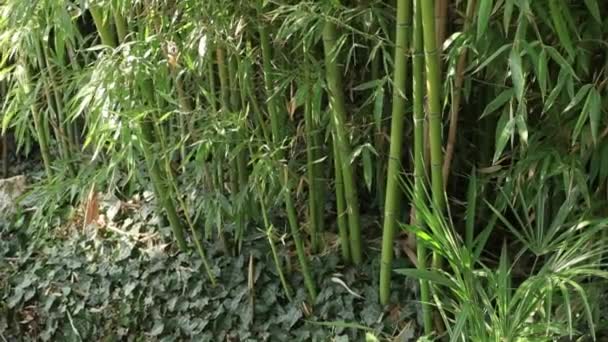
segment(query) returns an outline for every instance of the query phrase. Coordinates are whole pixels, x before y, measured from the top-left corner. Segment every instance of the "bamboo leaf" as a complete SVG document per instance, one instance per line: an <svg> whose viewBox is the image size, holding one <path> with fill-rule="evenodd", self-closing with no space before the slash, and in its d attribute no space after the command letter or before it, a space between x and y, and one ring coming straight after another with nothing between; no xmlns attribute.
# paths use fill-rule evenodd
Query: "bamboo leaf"
<svg viewBox="0 0 608 342"><path fill-rule="evenodd" d="M503 18L503 24L505 33L508 35L510 25L513 11L514 7L514 0L506 0L504 7Z"/></svg>
<svg viewBox="0 0 608 342"><path fill-rule="evenodd" d="M587 319L588 326L590 330L593 340L595 340L595 326L593 320L593 314L587 297L586 292L583 287L579 284L572 280L569 280L568 283L573 287L576 292L578 292L579 296L582 301L584 309L585 315Z"/></svg>
<svg viewBox="0 0 608 342"><path fill-rule="evenodd" d="M492 10L493 6L493 0L480 0L479 8L478 12L477 31L477 39L480 39L485 33L487 29Z"/></svg>
<svg viewBox="0 0 608 342"><path fill-rule="evenodd" d="M567 315L568 329L568 331L570 339L572 339L573 332L572 315L571 305L571 301L568 289L567 288L562 282L559 282L558 284L564 300L565 307L565 311Z"/></svg>
<svg viewBox="0 0 608 342"><path fill-rule="evenodd" d="M514 93L513 89L507 89L494 98L486 107L480 118L480 119L494 112L500 108L506 103L513 97Z"/></svg>
<svg viewBox="0 0 608 342"><path fill-rule="evenodd" d="M547 58L547 53L545 49L542 49L541 53L539 54L537 79L541 93L543 98L546 96L547 88L548 63Z"/></svg>
<svg viewBox="0 0 608 342"><path fill-rule="evenodd" d="M506 44L501 47L495 51L492 55L484 60L477 68L473 73L473 74L477 73L484 68L495 59L503 53L509 48L513 45L511 44Z"/></svg>
<svg viewBox="0 0 608 342"><path fill-rule="evenodd" d="M369 149L364 149L362 152L362 158L364 173L364 180L368 191L371 191L373 180L373 164L371 156L370 151Z"/></svg>
<svg viewBox="0 0 608 342"><path fill-rule="evenodd" d="M547 99L544 104L543 111L545 113L554 105L555 101L561 93L563 88L568 80L572 79L566 69L562 68L559 73L558 80L556 85L550 93Z"/></svg>
<svg viewBox="0 0 608 342"><path fill-rule="evenodd" d="M596 88L592 88L589 95L590 96L589 113L590 124L593 143L597 144L602 111L601 106L601 97L599 93Z"/></svg>
<svg viewBox="0 0 608 342"><path fill-rule="evenodd" d="M603 22L602 21L599 8L597 1L598 0L584 0L585 3L590 12L596 21L601 24Z"/></svg>
<svg viewBox="0 0 608 342"><path fill-rule="evenodd" d="M524 145L528 145L528 130L524 114L523 113L519 113L516 117L516 124L519 136L521 141Z"/></svg>
<svg viewBox="0 0 608 342"><path fill-rule="evenodd" d="M549 9L550 15L558 37L562 45L566 50L570 56L570 57L574 57L575 53L572 41L568 30L565 24L565 20L562 14L561 0L549 0Z"/></svg>
<svg viewBox="0 0 608 342"><path fill-rule="evenodd" d="M473 249L473 245L475 230L475 219L477 199L477 173L475 168L473 168L469 180L467 192L467 201L465 223L466 221L465 234L465 241L468 248L472 250Z"/></svg>
<svg viewBox="0 0 608 342"><path fill-rule="evenodd" d="M515 90L515 95L520 103L523 99L525 84L524 73L523 75L521 55L517 49L512 49L509 59L509 65L511 72L511 77Z"/></svg>
<svg viewBox="0 0 608 342"><path fill-rule="evenodd" d="M508 142L511 138L514 132L515 122L515 118L508 119L508 113L504 112L498 125L497 129L497 133L496 146L495 153L493 159L493 163L496 163L502 154Z"/></svg>
<svg viewBox="0 0 608 342"><path fill-rule="evenodd" d="M565 113L569 111L575 107L587 94L593 85L589 84L587 84L580 89L571 101L564 110L563 112Z"/></svg>
<svg viewBox="0 0 608 342"><path fill-rule="evenodd" d="M595 105L594 103L595 101L594 96L592 91L590 91L587 96L585 103L581 112L580 113L577 121L574 128L572 137L573 143L576 141L589 117L591 109L591 107Z"/></svg>
<svg viewBox="0 0 608 342"><path fill-rule="evenodd" d="M551 57L553 58L555 62L559 64L561 68L566 70L571 76L578 80L579 79L571 65L555 48L548 46L545 47Z"/></svg>
<svg viewBox="0 0 608 342"><path fill-rule="evenodd" d="M353 90L357 91L361 91L369 89L376 88L383 83L381 79L377 80L374 80L363 83L357 86L352 88Z"/></svg>
<svg viewBox="0 0 608 342"><path fill-rule="evenodd" d="M374 121L376 128L377 131L380 131L382 128L382 122L384 103L384 97L385 93L384 91L384 87L379 87L376 91L374 105Z"/></svg>
<svg viewBox="0 0 608 342"><path fill-rule="evenodd" d="M423 280L429 281L438 285L446 286L450 288L454 286L453 282L448 278L442 274L436 271L418 269L414 268L408 268L404 269L395 269L394 271L399 274Z"/></svg>

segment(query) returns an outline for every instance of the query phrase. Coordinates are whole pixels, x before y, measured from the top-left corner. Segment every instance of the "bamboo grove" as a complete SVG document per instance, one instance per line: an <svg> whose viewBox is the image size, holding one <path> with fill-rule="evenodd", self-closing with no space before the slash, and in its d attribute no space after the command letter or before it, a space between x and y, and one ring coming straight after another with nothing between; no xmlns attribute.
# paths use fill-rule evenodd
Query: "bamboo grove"
<svg viewBox="0 0 608 342"><path fill-rule="evenodd" d="M126 197L148 188L154 193L157 209L180 251L194 250L203 261L210 286L216 286L214 271L207 263L206 245L219 242L227 255L238 255L246 241L263 232L287 297L292 288L283 275L293 256L312 304L319 285L309 261L329 253L339 253L345 266L354 268L371 259L378 267L376 273L363 275L378 283L379 301L389 308L405 277L418 279L422 329L427 336L448 336L461 341L516 340L544 333L553 337L576 334L581 325L593 334L600 319L593 289L606 278L604 253L608 168L607 90L608 78L608 10L600 0L395 0L293 1L289 0L197 1L115 0L79 2L59 0L0 0L2 135L16 139L19 153L39 156L43 170L34 191L41 200L34 217L43 231L52 228L47 219L64 205L84 202L91 187ZM580 311L582 315L566 315L563 310Z"/></svg>

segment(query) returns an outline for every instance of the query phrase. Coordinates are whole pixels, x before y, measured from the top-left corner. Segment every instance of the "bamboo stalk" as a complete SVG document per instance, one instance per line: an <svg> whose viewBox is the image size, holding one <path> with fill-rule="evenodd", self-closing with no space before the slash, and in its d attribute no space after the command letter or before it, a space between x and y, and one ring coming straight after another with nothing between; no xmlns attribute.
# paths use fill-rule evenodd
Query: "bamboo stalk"
<svg viewBox="0 0 608 342"><path fill-rule="evenodd" d="M36 46L37 53L41 67L40 73L42 82L45 83L44 89L49 105L49 110L53 111L57 121L56 126L56 136L60 147L63 152L65 161L71 174L75 176L77 172L73 154L77 151L73 145L75 139L73 130L65 116L62 97L59 92L56 82L56 76L51 65L47 49L39 43ZM47 76L45 72L49 74Z"/></svg>
<svg viewBox="0 0 608 342"><path fill-rule="evenodd" d="M213 287L217 285L216 279L212 271L209 263L207 258L205 249L202 243L203 240L199 232L194 225L189 216L190 215L185 215L187 223L192 233L192 236L198 253L201 258L204 269ZM169 175L169 183L173 185L173 192L177 194L179 190L177 187L175 179L173 179L171 172L166 172L167 175ZM184 200L178 194L177 198L181 206L185 213L189 213L188 207ZM166 160L165 164L166 168L170 168L169 162Z"/></svg>
<svg viewBox="0 0 608 342"><path fill-rule="evenodd" d="M341 168L340 151L337 145L337 139L332 138L334 162L335 176L335 191L337 210L337 222L341 249L343 261L347 263L351 262L350 249L346 208L344 196L344 188L342 172Z"/></svg>
<svg viewBox="0 0 608 342"><path fill-rule="evenodd" d="M467 49L463 47L457 62L455 73L454 88L451 95L452 100L449 131L448 135L444 160L442 170L443 179L444 183L444 187L447 187L457 136L459 114L462 95L462 89L464 81L464 74L466 66L467 56ZM476 0L468 0L463 29L463 31L466 35L469 31L476 4Z"/></svg>
<svg viewBox="0 0 608 342"><path fill-rule="evenodd" d="M226 58L224 49L218 46L216 50L216 54L217 62L218 72L220 83L220 101L221 107L225 110L229 109L230 103L230 96L228 76L228 71L227 66L225 60Z"/></svg>
<svg viewBox="0 0 608 342"><path fill-rule="evenodd" d="M266 126L266 123L255 92L255 83L253 78L252 63L253 53L252 55L253 48L250 40L248 38L246 45L245 56L241 59L239 76L239 80L241 87L240 96L241 94L241 107L246 109L248 115L251 111L253 114L253 118L252 123L254 124L253 133L261 141L267 143L271 143L270 136ZM249 202L251 208L249 209L250 213L254 213L254 202L253 200ZM249 154L253 154L251 150Z"/></svg>
<svg viewBox="0 0 608 342"><path fill-rule="evenodd" d="M318 210L319 208L317 202L319 199L317 192L316 179L315 156L314 149L315 149L313 133L314 129L314 125L312 112L313 108L312 99L312 90L310 86L310 78L307 74L306 83L307 94L305 103L304 116L306 136L307 171L309 190L309 222L311 246L314 253L318 252L320 247L319 232L319 225L322 218Z"/></svg>
<svg viewBox="0 0 608 342"><path fill-rule="evenodd" d="M385 151L384 127L382 122L383 120L383 115L381 115L379 124L376 128L374 143L375 148L378 155L376 159L375 180L376 180L375 184L376 200L380 208L384 208L384 203L386 195L385 159L383 158ZM378 80L380 76L381 56L381 52L378 50L372 59L371 66L371 76L372 80ZM369 107L373 107L373 103Z"/></svg>
<svg viewBox="0 0 608 342"><path fill-rule="evenodd" d="M425 198L424 184L425 180L425 164L424 157L425 151L424 134L425 122L424 111L424 61L423 50L422 21L420 9L420 0L414 0L414 7L413 44L414 49L413 62L413 89L414 155L414 195L419 201ZM432 334L433 328L432 311L429 304L431 299L429 285L428 281L420 280L420 299L422 307L424 330L425 334ZM423 241L419 238L417 242L417 267L422 270L427 269L427 251ZM417 220L414 213L412 224L420 226L422 223Z"/></svg>
<svg viewBox="0 0 608 342"><path fill-rule="evenodd" d="M238 106L238 93L234 94L233 88L234 84L232 77L235 71L233 70L234 66L228 59L224 48L218 46L216 51L220 82L220 101L222 109L230 111L234 110L234 106ZM229 172L230 185L233 198L235 199L240 187L239 186L238 157L228 162L230 163ZM241 235L244 230L244 222L240 208L237 208L237 212L232 214L237 226L237 232L235 237L237 241L237 248L240 248ZM236 203L233 199L233 205L236 207Z"/></svg>
<svg viewBox="0 0 608 342"><path fill-rule="evenodd" d="M140 125L140 133L142 138L142 146L150 177L152 181L154 189L162 207L164 208L171 227L179 248L184 252L188 250L186 241L184 235L184 229L172 200L169 196L168 190L165 185L162 175L162 171L155 153L150 149L155 140L153 123L149 119L145 119Z"/></svg>
<svg viewBox="0 0 608 342"><path fill-rule="evenodd" d="M270 245L274 263L282 285L284 291L287 298L291 301L293 300L290 289L286 280L278 255L277 249L274 242L273 232L273 228L269 221L266 208L262 196L258 196L260 197L259 202L260 200L261 209L265 227L266 227L266 235Z"/></svg>
<svg viewBox="0 0 608 342"><path fill-rule="evenodd" d="M233 196L246 191L248 178L247 171L246 151L242 148L236 147L239 148L235 157L231 171L236 171L230 175L234 177L233 181ZM228 70L230 89L230 110L235 111L240 110L240 96L238 80L238 65L237 56L229 57ZM237 206L237 233L236 238L239 251L242 245L246 226L248 205L245 202ZM245 127L239 127L236 133L237 141L245 141L244 131Z"/></svg>
<svg viewBox="0 0 608 342"><path fill-rule="evenodd" d="M44 122L36 105L36 101L32 101L30 108L34 124L34 128L37 136L41 154L47 178L50 178L53 174L51 166L51 156L49 146L49 138L48 127ZM32 91L30 84L31 80L28 68L26 62L22 61L21 65L24 71L24 78L19 80L25 94L29 96Z"/></svg>
<svg viewBox="0 0 608 342"><path fill-rule="evenodd" d="M211 109L214 113L218 111L217 104L216 81L215 77L215 73L214 62L213 58L209 58L206 62L207 66L207 74L209 98L208 100L211 107ZM210 42L209 51L213 51L213 48Z"/></svg>
<svg viewBox="0 0 608 342"><path fill-rule="evenodd" d="M323 41L325 56L326 75L332 116L332 126L334 130L337 141L341 163L342 174L344 183L344 191L349 223L349 233L351 257L354 264L360 264L363 258L362 254L359 209L359 205L353 167L350 162L351 150L350 144L346 128L346 111L343 90L342 74L339 69L335 52L336 44L338 37L337 31L334 23L328 20L324 22L323 37Z"/></svg>
<svg viewBox="0 0 608 342"><path fill-rule="evenodd" d="M436 42L435 21L434 19L433 0L426 0L421 2L421 11L423 27L423 36L425 56L426 72L427 77L429 132L431 173L432 185L432 196L435 207L440 213L444 208L444 192L442 168L443 161L442 148L442 127L441 88L441 72L439 66L439 56Z"/></svg>
<svg viewBox="0 0 608 342"><path fill-rule="evenodd" d="M384 219L379 289L380 293L380 300L383 305L388 304L390 297L390 285L392 269L393 249L395 230L400 213L399 208L401 192L400 185L400 176L402 169L401 158L404 120L408 54L408 36L411 23L411 0L398 0L397 5L397 16L395 50L394 54L395 66L393 78L392 116L391 125L391 137L389 151L386 200L384 210Z"/></svg>
<svg viewBox="0 0 608 342"><path fill-rule="evenodd" d="M279 177L283 188L283 193L285 205L288 216L288 221L292 237L293 238L301 270L310 298L314 301L317 294L314 279L308 265L308 259L305 252L304 245L300 236L296 209L292 197L292 191L290 185L289 171L287 165L282 165L281 168L282 175ZM266 93L269 98L266 103L268 112L270 114L271 128L274 144L278 144L283 140L282 125L283 118L278 115L277 109L276 100L272 93L273 87L273 81L270 76L272 72L272 67L270 61L272 53L269 38L263 24L261 24L259 30L263 60L263 71L265 79L265 87ZM283 158L283 154L280 148L277 154L277 163L280 163Z"/></svg>
<svg viewBox="0 0 608 342"><path fill-rule="evenodd" d="M1 135L2 157L3 168L2 171L3 178L7 178L9 173L8 162L9 154L8 156L9 151L8 140L8 136L6 133Z"/></svg>
<svg viewBox="0 0 608 342"><path fill-rule="evenodd" d="M111 12L113 13L115 28L116 26L116 32L118 37L118 41L119 43L123 43L126 41L126 37L128 33L128 26L126 21L119 9L115 9Z"/></svg>
<svg viewBox="0 0 608 342"><path fill-rule="evenodd" d="M51 93L50 84L46 74L48 71L48 67L40 43L36 38L33 41L34 48L36 52L36 61L40 70L39 73L40 80L43 85L42 89L47 106L47 109L53 114L52 119L59 121L57 122L52 121L52 127L56 138L58 142L58 147L60 158L65 161L70 159L70 153L67 141L67 137L62 126L62 115L56 106L55 99ZM71 167L70 169L71 173L73 170Z"/></svg>
<svg viewBox="0 0 608 342"><path fill-rule="evenodd" d="M112 47L117 47L117 42L115 37L108 22L104 17L104 15L100 9L96 6L90 5L89 10L93 18L94 23L96 27L102 42L102 44Z"/></svg>
<svg viewBox="0 0 608 342"><path fill-rule="evenodd" d="M283 174L283 182L285 202L287 211L289 224L293 240L296 247L296 251L301 269L301 272L304 278L305 286L307 287L310 299L314 302L317 295L315 283L308 265L308 259L305 252L304 245L300 236L298 226L296 209L291 196L291 188L289 182L289 176L287 167L285 165L282 170Z"/></svg>
<svg viewBox="0 0 608 342"><path fill-rule="evenodd" d="M268 34L266 31L265 25L260 24L259 29L262 57L264 81L267 95L268 96L267 105L268 112L270 116L272 136L275 143L279 143L282 139L283 119L278 116L277 107L273 92L274 90L274 81L272 77L272 66L271 62L272 56L272 51Z"/></svg>
<svg viewBox="0 0 608 342"><path fill-rule="evenodd" d="M444 41L445 41L447 29L448 19L447 21L448 13L448 0L436 0L435 11L436 35L437 47L441 53ZM441 59L440 62L441 65Z"/></svg>

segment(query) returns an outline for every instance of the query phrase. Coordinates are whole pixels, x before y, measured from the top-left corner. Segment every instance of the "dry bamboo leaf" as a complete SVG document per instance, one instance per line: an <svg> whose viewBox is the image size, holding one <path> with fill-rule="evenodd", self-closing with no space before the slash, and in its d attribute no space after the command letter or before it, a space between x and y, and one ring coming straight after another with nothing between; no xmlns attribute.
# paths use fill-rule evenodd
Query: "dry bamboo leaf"
<svg viewBox="0 0 608 342"><path fill-rule="evenodd" d="M95 190L95 186L93 185L90 190L85 203L85 210L84 223L85 227L90 224L97 221L99 217L99 206L97 193Z"/></svg>

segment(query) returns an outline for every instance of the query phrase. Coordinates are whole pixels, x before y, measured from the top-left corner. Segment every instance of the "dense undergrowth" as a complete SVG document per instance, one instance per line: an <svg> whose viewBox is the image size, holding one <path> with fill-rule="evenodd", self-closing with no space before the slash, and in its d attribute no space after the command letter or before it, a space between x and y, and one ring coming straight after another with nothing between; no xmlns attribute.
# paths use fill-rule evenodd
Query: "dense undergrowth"
<svg viewBox="0 0 608 342"><path fill-rule="evenodd" d="M244 245L238 258L225 255L221 246L207 245L218 285L211 286L202 269L202 262L192 253L182 253L162 241L170 235L170 228L158 230L153 205L143 200L125 203L114 198L101 204L106 226L99 229L91 226L83 231L80 222L74 222L56 230L53 235L32 243L28 237L31 231L23 221L0 231L0 257L4 261L0 265L0 335L4 340L85 341L253 341L270 340L355 341L364 339L365 335L381 338L400 335L407 340L417 335L416 322L419 306L415 300L415 281L402 279L398 283L402 290L395 292L393 300L396 304L386 313L379 303L377 289L369 277L377 272L377 264L371 261L356 269L342 266L337 255L329 254L313 259L312 264L322 289L314 302L309 302L300 275L294 271L287 274L292 291L291 300L285 295L267 249L264 234L260 232Z"/></svg>

